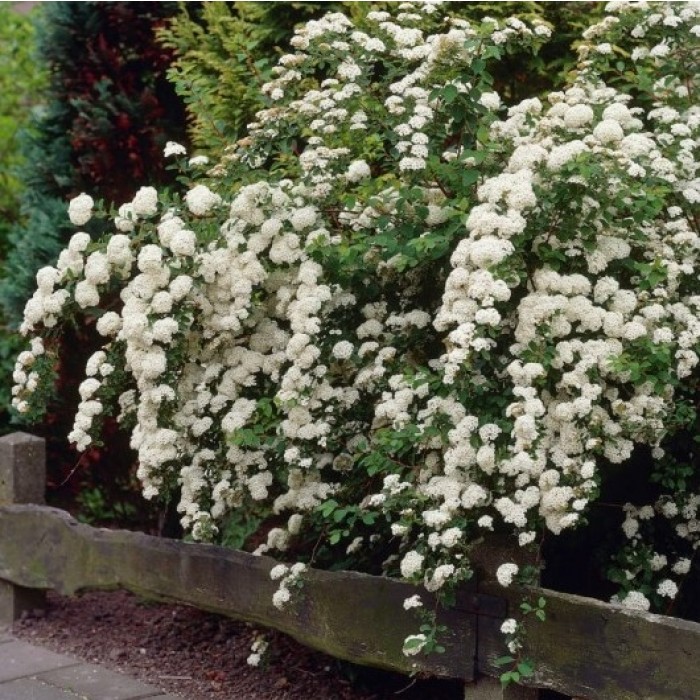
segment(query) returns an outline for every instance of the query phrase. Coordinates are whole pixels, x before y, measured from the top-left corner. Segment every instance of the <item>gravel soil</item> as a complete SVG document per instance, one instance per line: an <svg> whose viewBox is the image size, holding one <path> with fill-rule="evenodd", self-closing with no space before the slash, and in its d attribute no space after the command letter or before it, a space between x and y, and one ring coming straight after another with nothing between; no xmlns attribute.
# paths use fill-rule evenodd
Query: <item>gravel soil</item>
<svg viewBox="0 0 700 700"><path fill-rule="evenodd" d="M274 632L264 633L270 646L258 668L246 664L252 642L261 631L249 625L182 606L149 602L123 591L90 592L73 599L49 594L47 608L25 616L14 625L14 635L29 642L125 673L189 700L460 700L464 697L460 684L447 681L413 681L409 678L349 665L303 647L287 636Z"/></svg>

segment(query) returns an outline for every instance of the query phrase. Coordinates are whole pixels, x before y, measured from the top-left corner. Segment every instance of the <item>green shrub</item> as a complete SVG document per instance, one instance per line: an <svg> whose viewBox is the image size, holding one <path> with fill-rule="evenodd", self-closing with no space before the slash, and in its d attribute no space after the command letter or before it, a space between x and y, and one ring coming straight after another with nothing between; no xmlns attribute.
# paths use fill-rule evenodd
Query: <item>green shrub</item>
<svg viewBox="0 0 700 700"><path fill-rule="evenodd" d="M166 151L182 171L180 189L144 187L114 215L85 195L72 200L69 213L77 228L89 223L107 232L99 240L77 231L55 266L42 269L22 326L32 346L18 357L15 405L23 413L41 412L44 388L51 384L56 338L77 316L92 316L103 345L88 361L71 439L82 450L97 444L104 419L116 416L131 430L145 498L178 494L182 524L200 541L246 532L228 513L265 505L285 522L269 530L257 552L276 552L293 566L278 564L270 575L281 582L272 602L281 608L290 601L307 566L350 565L420 583L443 603L454 601L455 588L472 576L471 550L494 532L508 534L539 564L543 543L586 525L596 514L607 479L623 477L615 512L623 545L609 575L620 586L614 601L629 609L669 609L696 568L700 536L700 477L696 454L700 308L697 153L700 131L697 107L699 6L677 3L654 5L614 2L606 17L583 32L576 69L560 89L507 106L496 89L504 60L540 46L551 32L544 24L516 19L470 23L428 3L403 4L355 19L334 12L299 29L262 91L266 109L259 111L248 135L210 169L173 143ZM517 680L533 668L523 656L523 627L511 618L502 627L510 653L504 680ZM406 655L439 649L434 614L414 595L404 603L426 617L420 633L406 639ZM538 570L505 560L495 572L501 586L530 582ZM519 606L524 615L545 619L544 599ZM635 468L640 452L653 464L652 474Z"/></svg>
<svg viewBox="0 0 700 700"><path fill-rule="evenodd" d="M260 86L269 79L271 69L276 63L279 47L287 43L296 25L334 9L343 3L299 2L292 3L226 2L182 3L180 13L158 32L163 45L174 50L176 58L168 72L169 78L189 108L190 134L194 144L204 152L220 151L243 135L246 125L261 106Z"/></svg>
<svg viewBox="0 0 700 700"><path fill-rule="evenodd" d="M168 138L183 138L184 116L181 104L164 77L171 54L155 42L154 31L176 8L175 3L145 3L55 2L42 5L37 24L38 60L50 75L50 83L41 95L43 107L35 112L23 149L21 219L10 231L7 259L0 286L0 299L10 323L18 323L28 294L33 287L35 271L55 256L69 235L64 214L68 198L88 189L110 202L132 196L137 181L145 178L161 182L164 178L160 156Z"/></svg>
<svg viewBox="0 0 700 700"><path fill-rule="evenodd" d="M203 153L218 153L245 135L247 125L264 105L260 89L270 78L278 57L287 50L294 28L303 22L328 12L341 10L354 18L360 18L370 11L390 8L392 3L382 2L308 2L286 3L209 2L200 4L183 2L180 12L159 33L160 40L175 51L176 59L167 74L188 106L191 139ZM500 92L511 102L560 85L576 61L571 46L583 29L603 13L603 3L475 2L450 3L450 10L455 16L478 22L487 15L501 20L514 15L524 20L543 20L553 27L553 38L537 56L526 50L516 51L495 68L494 79Z"/></svg>

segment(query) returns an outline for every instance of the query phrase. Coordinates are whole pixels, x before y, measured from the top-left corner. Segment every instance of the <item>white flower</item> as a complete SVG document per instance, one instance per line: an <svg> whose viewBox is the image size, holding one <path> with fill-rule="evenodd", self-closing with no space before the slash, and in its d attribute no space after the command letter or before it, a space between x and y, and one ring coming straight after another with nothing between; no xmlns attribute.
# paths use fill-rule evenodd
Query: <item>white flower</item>
<svg viewBox="0 0 700 700"><path fill-rule="evenodd" d="M371 172L367 163L363 160L357 160L352 162L349 166L346 175L347 182L357 182L370 176Z"/></svg>
<svg viewBox="0 0 700 700"><path fill-rule="evenodd" d="M155 313L166 314L171 311L173 304L173 300L171 294L166 291L161 291L156 293L151 301L151 308Z"/></svg>
<svg viewBox="0 0 700 700"><path fill-rule="evenodd" d="M82 232L78 232L71 237L68 246L68 250L73 253L81 253L87 248L91 241L89 234Z"/></svg>
<svg viewBox="0 0 700 700"><path fill-rule="evenodd" d="M188 295L193 285L193 279L187 275L179 275L169 284L169 290L172 298L175 302L179 301Z"/></svg>
<svg viewBox="0 0 700 700"><path fill-rule="evenodd" d="M111 336L116 335L121 328L122 324L122 318L115 312L109 311L100 316L97 321L96 328L99 334L103 336Z"/></svg>
<svg viewBox="0 0 700 700"><path fill-rule="evenodd" d="M670 579L665 579L658 584L657 590L657 594L663 597L667 597L671 599L675 598L678 592L678 587L676 583Z"/></svg>
<svg viewBox="0 0 700 700"><path fill-rule="evenodd" d="M286 575L289 571L289 567L284 564L277 564L271 569L270 574L270 580L276 580L280 579Z"/></svg>
<svg viewBox="0 0 700 700"><path fill-rule="evenodd" d="M508 618L501 624L500 631L504 634L510 635L515 633L517 629L517 621L513 618Z"/></svg>
<svg viewBox="0 0 700 700"><path fill-rule="evenodd" d="M103 253L95 250L87 259L84 270L85 280L93 285L104 284L108 282L110 277L108 259Z"/></svg>
<svg viewBox="0 0 700 700"><path fill-rule="evenodd" d="M206 216L215 207L222 203L221 197L204 185L197 185L185 194L185 201L191 213L197 216Z"/></svg>
<svg viewBox="0 0 700 700"><path fill-rule="evenodd" d="M169 246L174 254L184 256L190 256L194 255L196 244L196 235L192 230L180 229L174 233L170 239Z"/></svg>
<svg viewBox="0 0 700 700"><path fill-rule="evenodd" d="M496 577L500 585L504 587L510 586L513 580L513 577L519 572L519 567L513 563L503 563L497 570Z"/></svg>
<svg viewBox="0 0 700 700"><path fill-rule="evenodd" d="M146 273L159 271L161 269L162 261L162 250L159 246L152 244L148 244L143 247L139 253L137 265L140 271Z"/></svg>
<svg viewBox="0 0 700 700"><path fill-rule="evenodd" d="M299 577L303 573L308 569L307 565L301 562L296 562L298 563L293 564L290 570L291 577L295 579Z"/></svg>
<svg viewBox="0 0 700 700"><path fill-rule="evenodd" d="M89 221L92 216L92 209L94 205L94 200L89 195L82 193L70 201L68 209L69 220L76 226L83 226Z"/></svg>
<svg viewBox="0 0 700 700"><path fill-rule="evenodd" d="M667 557L664 555L655 552L650 561L650 566L653 571L659 571L667 565Z"/></svg>
<svg viewBox="0 0 700 700"><path fill-rule="evenodd" d="M684 575L690 572L691 559L686 558L679 559L673 566L671 570L675 573L679 575Z"/></svg>
<svg viewBox="0 0 700 700"><path fill-rule="evenodd" d="M347 546L346 551L347 554L352 554L358 552L362 547L364 540L363 536L359 536L354 538L352 542Z"/></svg>
<svg viewBox="0 0 700 700"><path fill-rule="evenodd" d="M137 217L151 216L157 212L158 196L156 189L152 187L141 187L134 197L131 204L133 213Z"/></svg>
<svg viewBox="0 0 700 700"><path fill-rule="evenodd" d="M416 594L406 599L403 602L403 609L408 610L415 608L422 607L423 604L421 600L420 595Z"/></svg>
<svg viewBox="0 0 700 700"><path fill-rule="evenodd" d="M573 129L582 127L592 122L594 115L592 108L588 105L584 104L578 104L569 108L564 115L564 122L566 126Z"/></svg>
<svg viewBox="0 0 700 700"><path fill-rule="evenodd" d="M463 534L462 529L455 527L453 527L446 530L441 534L440 539L442 546L449 549L455 546L461 538Z"/></svg>
<svg viewBox="0 0 700 700"><path fill-rule="evenodd" d="M611 119L620 123L623 128L630 126L634 119L634 118L629 109L626 105L619 103L614 103L605 108L602 115L604 121L605 120Z"/></svg>
<svg viewBox="0 0 700 700"><path fill-rule="evenodd" d="M499 95L495 92L484 92L479 99L479 103L487 109L493 111L495 111L499 109L501 105L501 100Z"/></svg>
<svg viewBox="0 0 700 700"><path fill-rule="evenodd" d="M75 301L81 308L85 308L98 305L100 300L99 293L96 287L87 281L83 280L76 285L75 292Z"/></svg>
<svg viewBox="0 0 700 700"><path fill-rule="evenodd" d="M303 517L300 513L295 513L290 516L287 525L287 529L292 536L300 533L303 521Z"/></svg>
<svg viewBox="0 0 700 700"><path fill-rule="evenodd" d="M411 550L404 555L400 565L400 570L403 577L407 579L412 578L422 570L424 556L420 554L415 550Z"/></svg>
<svg viewBox="0 0 700 700"><path fill-rule="evenodd" d="M333 356L338 359L342 360L346 360L350 358L353 352L354 348L352 344L348 341L340 341L333 346L332 352Z"/></svg>
<svg viewBox="0 0 700 700"><path fill-rule="evenodd" d="M292 597L288 588L281 586L273 595L272 603L278 609L282 610Z"/></svg>
<svg viewBox="0 0 700 700"><path fill-rule="evenodd" d="M534 531L527 532L521 532L518 537L518 541L520 546L522 547L526 546L534 541L537 533Z"/></svg>
<svg viewBox="0 0 700 700"><path fill-rule="evenodd" d="M209 161L208 157L203 155L199 155L189 159L188 164L189 166L194 167L203 166L208 165Z"/></svg>
<svg viewBox="0 0 700 700"><path fill-rule="evenodd" d="M176 142L172 141L168 141L164 149L163 155L167 158L174 155L185 155L187 151L184 146Z"/></svg>
<svg viewBox="0 0 700 700"><path fill-rule="evenodd" d="M42 268L37 272L36 277L37 286L39 290L46 294L51 294L55 285L59 278L59 272L56 268L47 266Z"/></svg>
<svg viewBox="0 0 700 700"><path fill-rule="evenodd" d="M621 605L626 608L636 610L648 611L650 607L650 602L642 592L638 591L629 591L625 597L620 602Z"/></svg>
<svg viewBox="0 0 700 700"><path fill-rule="evenodd" d="M488 515L484 515L478 519L477 524L480 528L491 530L493 530L493 517Z"/></svg>
<svg viewBox="0 0 700 700"><path fill-rule="evenodd" d="M130 249L130 241L129 237L123 234L113 234L108 242L106 252L106 257L110 264L117 266L122 266L129 265L133 259L133 255Z"/></svg>
<svg viewBox="0 0 700 700"><path fill-rule="evenodd" d="M663 42L658 44L651 49L649 53L651 57L659 58L666 57L670 52L670 47L667 43Z"/></svg>
<svg viewBox="0 0 700 700"><path fill-rule="evenodd" d="M623 130L618 121L614 119L605 119L598 124L597 124L593 131L593 136L604 144L616 143L622 141L624 134Z"/></svg>
<svg viewBox="0 0 700 700"><path fill-rule="evenodd" d="M440 589L449 578L449 577L453 575L455 571L455 566L452 564L443 564L436 567L431 578L424 581L425 588L430 592L433 592Z"/></svg>
<svg viewBox="0 0 700 700"><path fill-rule="evenodd" d="M123 233L128 233L133 231L135 227L135 222L137 218L133 210L132 204L128 203L119 207L118 216L114 218L114 223L117 230Z"/></svg>

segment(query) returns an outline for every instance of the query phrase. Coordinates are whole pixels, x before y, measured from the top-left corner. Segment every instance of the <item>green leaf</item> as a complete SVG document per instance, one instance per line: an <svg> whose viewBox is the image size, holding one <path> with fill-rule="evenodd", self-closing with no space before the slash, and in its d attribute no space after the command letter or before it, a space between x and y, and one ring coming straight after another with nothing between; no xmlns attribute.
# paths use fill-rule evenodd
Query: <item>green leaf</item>
<svg viewBox="0 0 700 700"><path fill-rule="evenodd" d="M403 649L410 650L418 647L424 645L424 640L419 638L413 638L404 643Z"/></svg>
<svg viewBox="0 0 700 700"><path fill-rule="evenodd" d="M342 508L334 511L332 517L334 522L338 523L341 521L346 517L347 513L347 509Z"/></svg>
<svg viewBox="0 0 700 700"><path fill-rule="evenodd" d="M327 517L338 507L338 503L333 499L331 499L320 505L319 509L323 516Z"/></svg>
<svg viewBox="0 0 700 700"><path fill-rule="evenodd" d="M442 99L446 104L450 104L456 99L459 94L458 90L456 86L450 84L445 87L441 92Z"/></svg>
<svg viewBox="0 0 700 700"><path fill-rule="evenodd" d="M470 186L477 182L479 175L479 171L475 169L471 169L469 170L465 170L462 174L462 184L465 188Z"/></svg>
<svg viewBox="0 0 700 700"><path fill-rule="evenodd" d="M534 669L532 663L528 660L523 661L517 665L517 670L522 677L531 677L534 673Z"/></svg>
<svg viewBox="0 0 700 700"><path fill-rule="evenodd" d="M504 666L512 663L516 660L514 657L506 655L507 656L502 656L494 660L493 662L495 666Z"/></svg>

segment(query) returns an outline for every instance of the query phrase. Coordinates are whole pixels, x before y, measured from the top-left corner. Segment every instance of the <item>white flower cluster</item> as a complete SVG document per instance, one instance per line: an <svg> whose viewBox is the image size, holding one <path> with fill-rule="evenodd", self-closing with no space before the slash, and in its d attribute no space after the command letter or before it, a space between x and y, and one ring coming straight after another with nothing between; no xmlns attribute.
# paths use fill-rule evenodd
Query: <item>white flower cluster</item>
<svg viewBox="0 0 700 700"><path fill-rule="evenodd" d="M307 567L302 563L297 563L289 567L283 564L278 564L273 567L270 572L270 578L273 580L279 580L280 584L272 599L273 605L281 610L287 605L292 598L292 593L289 587L298 588L301 584L301 577Z"/></svg>
<svg viewBox="0 0 700 700"><path fill-rule="evenodd" d="M70 201L68 209L68 213L71 223L77 226L83 226L91 219L94 202L93 198L86 194L82 193Z"/></svg>
<svg viewBox="0 0 700 700"><path fill-rule="evenodd" d="M268 648L269 644L268 642L262 634L257 634L251 646L251 652L246 660L247 664L254 667L258 667L264 655Z"/></svg>
<svg viewBox="0 0 700 700"><path fill-rule="evenodd" d="M194 183L180 200L146 186L118 210L114 234L99 242L77 232L54 267L39 271L37 292L27 304L22 331L35 336L15 367L14 405L27 412L43 376L32 369L43 352L42 337L76 309L95 314L104 347L91 358L71 439L85 449L102 417L113 412L134 424L131 441L146 498L179 486L181 523L198 539L212 539L227 513L255 501L290 516L286 526L272 528L257 553L289 550L308 517L332 497L366 516L375 509L388 515L394 552L384 567L437 593L467 577L469 540L492 529L511 529L526 547L546 528L555 535L576 525L598 490L601 464L626 462L639 443L660 451L677 420L675 406L698 375L700 296L697 273L700 244L693 207L700 201L696 158L700 113L667 70L675 46L634 54L664 75L643 104L603 83L601 66L624 23L607 20L586 35L578 75L563 91L515 104L500 119L501 99L473 68L514 44L536 44L547 28L514 20L473 25L460 20L440 21L443 9L432 3L399 4L397 13L371 12L357 24L335 12L300 29L264 91L274 105L258 113L247 138L228 150L215 179ZM475 89L483 143L451 145L463 130L444 114L449 99L468 99ZM679 18L652 30L683 37L698 23L696 6L676 12L672 3L664 16ZM679 503L679 537L697 542L697 502ZM451 192L439 173L447 168L456 182L480 164L485 168L473 190ZM283 607L301 570L279 565L275 606ZM657 595L670 597L681 556L671 565L653 560L661 576ZM83 194L70 204L71 218L79 227L92 216L93 200ZM353 555L374 543L354 531L342 548ZM510 585L519 567L506 562L496 576L503 585ZM289 134L298 134L304 150L293 159L286 146ZM108 291L121 306L97 311ZM165 156L185 155L184 148L169 142ZM620 12L639 12L641 28L649 11L622 6ZM415 637L408 649L415 654L427 640ZM318 63L331 68L314 86ZM632 510L625 526L634 537Z"/></svg>

